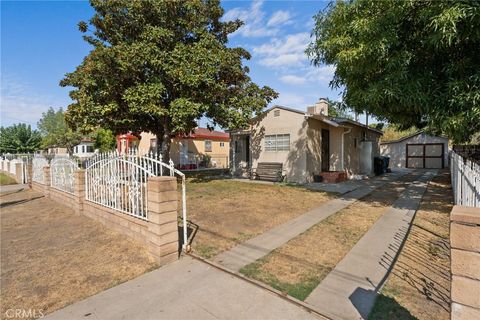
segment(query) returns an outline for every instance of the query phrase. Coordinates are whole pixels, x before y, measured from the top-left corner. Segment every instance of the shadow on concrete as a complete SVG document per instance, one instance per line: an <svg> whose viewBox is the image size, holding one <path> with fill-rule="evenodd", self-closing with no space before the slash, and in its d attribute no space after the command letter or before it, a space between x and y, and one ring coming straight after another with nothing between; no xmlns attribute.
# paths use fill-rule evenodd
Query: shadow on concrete
<svg viewBox="0 0 480 320"><path fill-rule="evenodd" d="M27 199L17 200L8 202L0 203L0 208L3 208L1 209L8 207L23 204L32 201L36 200L37 199L43 198L45 196L41 195L43 196L39 196Z"/></svg>

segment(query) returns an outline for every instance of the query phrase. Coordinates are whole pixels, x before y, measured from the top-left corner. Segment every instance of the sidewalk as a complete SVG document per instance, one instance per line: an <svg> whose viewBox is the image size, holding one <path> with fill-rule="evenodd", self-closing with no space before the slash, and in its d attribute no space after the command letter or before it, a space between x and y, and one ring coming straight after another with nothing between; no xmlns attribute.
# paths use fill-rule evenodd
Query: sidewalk
<svg viewBox="0 0 480 320"><path fill-rule="evenodd" d="M270 292L187 256L169 265L112 288L46 316L50 320L99 319L106 320L127 319L131 320L168 319L319 319L319 318L300 307L281 298Z"/></svg>
<svg viewBox="0 0 480 320"><path fill-rule="evenodd" d="M0 193L14 192L29 188L29 185L27 184L11 184L13 185L8 185L0 186Z"/></svg>
<svg viewBox="0 0 480 320"><path fill-rule="evenodd" d="M425 172L421 178L410 185L395 202L392 206L358 242L346 256L337 265L308 297L305 301L319 312L333 319L366 319L375 301L378 291L385 281L408 232L410 224L420 203L428 183L435 175L435 171Z"/></svg>
<svg viewBox="0 0 480 320"><path fill-rule="evenodd" d="M214 258L215 262L222 265L228 269L237 272L243 267L259 259L287 242L338 211L352 204L372 191L413 171L400 170L392 173L388 175L363 182L361 187L358 187L354 190L327 202L316 208L306 213L245 242L238 245Z"/></svg>

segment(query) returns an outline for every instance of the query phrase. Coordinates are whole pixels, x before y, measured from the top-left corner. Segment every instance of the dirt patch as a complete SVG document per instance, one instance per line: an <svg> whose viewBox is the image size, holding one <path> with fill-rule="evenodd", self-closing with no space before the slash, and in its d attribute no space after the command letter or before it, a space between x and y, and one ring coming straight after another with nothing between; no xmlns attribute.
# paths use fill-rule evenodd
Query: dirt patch
<svg viewBox="0 0 480 320"><path fill-rule="evenodd" d="M432 319L446 320L450 318L450 259L449 236L449 218L453 203L453 197L450 182L449 172L444 170L430 182L414 219L410 233L386 283L378 297L369 319Z"/></svg>
<svg viewBox="0 0 480 320"><path fill-rule="evenodd" d="M210 258L232 247L236 244L243 242L297 216L317 206L334 197L324 192L310 191L302 188L283 185L268 185L226 180L214 180L208 181L190 180L187 185L187 198L188 218L194 234L192 245L194 252L206 258Z"/></svg>
<svg viewBox="0 0 480 320"><path fill-rule="evenodd" d="M411 182L420 176L422 172L414 172L384 186L346 208L334 214L263 258L254 263L243 268L241 272L248 276L264 282L300 300L304 300L356 243L385 212Z"/></svg>
<svg viewBox="0 0 480 320"><path fill-rule="evenodd" d="M5 310L10 309L35 310L46 314L140 275L156 267L154 260L147 254L146 249L128 238L110 231L98 223L86 217L74 214L72 210L45 198L39 193L29 190L0 196L1 210L0 216L1 222L1 317L5 319Z"/></svg>

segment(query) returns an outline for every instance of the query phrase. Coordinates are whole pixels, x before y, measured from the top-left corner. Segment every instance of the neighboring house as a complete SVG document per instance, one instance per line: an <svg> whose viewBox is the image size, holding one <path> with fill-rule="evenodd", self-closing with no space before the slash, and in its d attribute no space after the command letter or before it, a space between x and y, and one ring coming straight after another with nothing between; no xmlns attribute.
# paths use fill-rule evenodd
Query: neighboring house
<svg viewBox="0 0 480 320"><path fill-rule="evenodd" d="M230 138L228 133L217 131L211 131L206 128L197 127L192 134L173 137L170 152L170 157L177 167L182 170L187 170L205 168L228 168L229 162L229 144ZM142 132L139 139L135 137L120 134L117 138L117 146L119 143L123 146L130 146L135 145L141 150L152 150L156 149L157 145L156 137L152 133ZM126 150L120 146L121 150Z"/></svg>
<svg viewBox="0 0 480 320"><path fill-rule="evenodd" d="M47 154L52 155L67 155L68 153L68 152L67 148L61 147L51 147L47 149Z"/></svg>
<svg viewBox="0 0 480 320"><path fill-rule="evenodd" d="M87 138L83 138L80 143L73 148L73 155L80 158L89 158L95 154L94 143L93 139Z"/></svg>
<svg viewBox="0 0 480 320"><path fill-rule="evenodd" d="M328 117L328 103L326 99L320 99L315 106L311 107L305 112L280 106L274 106L259 116L251 120L250 128L231 132L231 167L233 175L248 177L251 171L255 171L259 163L282 163L284 175L288 181L301 183L313 181L314 175L319 175L323 172L346 172L349 177L360 174L373 174L373 157L379 155L379 139L383 132L349 119Z"/></svg>
<svg viewBox="0 0 480 320"><path fill-rule="evenodd" d="M382 142L380 145L381 155L390 157L389 167L418 168L443 168L448 166L448 139L444 137L428 135L422 131L421 131L397 140Z"/></svg>

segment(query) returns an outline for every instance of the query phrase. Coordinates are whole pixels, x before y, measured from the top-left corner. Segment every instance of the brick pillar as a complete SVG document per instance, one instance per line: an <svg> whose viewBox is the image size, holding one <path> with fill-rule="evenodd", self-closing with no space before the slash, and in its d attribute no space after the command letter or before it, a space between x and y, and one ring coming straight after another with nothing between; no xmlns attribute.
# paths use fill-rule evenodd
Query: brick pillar
<svg viewBox="0 0 480 320"><path fill-rule="evenodd" d="M472 319L480 319L480 208L458 206L454 206L450 218L451 270L452 275L451 290L451 320Z"/></svg>
<svg viewBox="0 0 480 320"><path fill-rule="evenodd" d="M24 182L22 178L23 178L23 163L15 163L15 173L16 179L19 184L23 184Z"/></svg>
<svg viewBox="0 0 480 320"><path fill-rule="evenodd" d="M74 172L75 185L74 186L74 193L76 197L76 204L74 209L77 214L82 214L83 212L83 205L85 198L85 170L81 169Z"/></svg>
<svg viewBox="0 0 480 320"><path fill-rule="evenodd" d="M44 193L45 197L49 197L50 194L51 178L50 166L44 166L43 169L43 177L44 189Z"/></svg>
<svg viewBox="0 0 480 320"><path fill-rule="evenodd" d="M177 214L177 182L175 177L159 176L161 177L149 177L147 182L148 200L148 245L149 251L155 258L160 265L164 265L178 259L179 253L179 244Z"/></svg>
<svg viewBox="0 0 480 320"><path fill-rule="evenodd" d="M27 175L27 182L30 186L31 187L33 181L32 177L33 179L33 167L31 163L28 163L27 166L27 171L26 169Z"/></svg>

